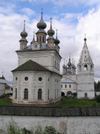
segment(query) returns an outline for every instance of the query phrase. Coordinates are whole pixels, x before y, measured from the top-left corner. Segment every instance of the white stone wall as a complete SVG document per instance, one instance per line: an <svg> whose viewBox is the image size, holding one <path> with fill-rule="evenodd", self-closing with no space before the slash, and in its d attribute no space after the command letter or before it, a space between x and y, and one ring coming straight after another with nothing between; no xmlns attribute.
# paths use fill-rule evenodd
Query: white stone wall
<svg viewBox="0 0 100 134"><path fill-rule="evenodd" d="M45 51L47 50L43 51L35 50L36 51L28 52L30 51L26 52L17 52L18 56L18 66L19 66L31 59L32 60L49 69L50 70L54 71L58 73L60 73L60 62L61 58L57 52L54 51L56 50L49 51Z"/></svg>
<svg viewBox="0 0 100 134"><path fill-rule="evenodd" d="M100 116L90 116L78 117L80 116L74 117L49 117L33 116L6 116L0 115L0 131L2 130L6 130L7 126L9 126L9 123L13 123L12 124L16 123L16 125L20 128L25 128L29 130L33 130L35 132L38 126L40 126L43 130L45 127L46 126L52 126L58 131L64 134L100 134Z"/></svg>
<svg viewBox="0 0 100 134"><path fill-rule="evenodd" d="M38 104L36 103L41 104L45 104L46 102L46 104L51 102L55 102L59 100L60 100L61 93L60 82L61 76L55 73L53 73L45 71L25 71L19 72L21 71L17 72L19 71L13 73L13 83L14 81L13 86L14 84L13 91L13 102L16 103L22 104L23 103ZM24 97L24 89L27 88L28 90L28 100L25 100ZM42 100L38 100L38 90L41 89L42 89ZM17 99L15 99L15 89L17 89ZM25 77L28 77L28 80L26 81L25 82ZM42 79L42 81L39 81L39 77L43 78ZM16 79L17 77L17 81Z"/></svg>
<svg viewBox="0 0 100 134"><path fill-rule="evenodd" d="M76 77L78 76L74 75L63 75L63 78L61 79L69 79L76 82Z"/></svg>
<svg viewBox="0 0 100 134"><path fill-rule="evenodd" d="M93 71L87 70L89 71L80 70L82 71L78 71L77 80L77 97L80 98L84 98L85 97L84 94L87 93L89 99L90 98L91 99L95 97L94 82L94 75ZM79 65L78 66L79 68Z"/></svg>
<svg viewBox="0 0 100 134"><path fill-rule="evenodd" d="M77 94L77 98L85 98L85 93L87 93L87 98L92 99L94 98L95 94L95 92L93 91L87 92L89 91L78 91Z"/></svg>
<svg viewBox="0 0 100 134"><path fill-rule="evenodd" d="M73 93L77 92L76 89L76 83L61 83L62 87L61 85L61 91L65 93L66 96L67 94L67 92L70 91ZM71 89L70 87L71 84Z"/></svg>
<svg viewBox="0 0 100 134"><path fill-rule="evenodd" d="M5 92L5 83L0 83L0 96L4 94Z"/></svg>

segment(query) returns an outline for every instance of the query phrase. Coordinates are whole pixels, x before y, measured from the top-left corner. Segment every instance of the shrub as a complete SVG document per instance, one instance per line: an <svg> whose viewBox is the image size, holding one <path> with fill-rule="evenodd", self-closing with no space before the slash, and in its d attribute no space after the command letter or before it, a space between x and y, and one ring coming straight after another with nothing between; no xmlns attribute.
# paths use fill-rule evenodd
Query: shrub
<svg viewBox="0 0 100 134"><path fill-rule="evenodd" d="M97 95L95 98L95 99L99 104L100 102L100 95Z"/></svg>
<svg viewBox="0 0 100 134"><path fill-rule="evenodd" d="M35 132L35 134L43 134L42 129L39 125L37 129Z"/></svg>
<svg viewBox="0 0 100 134"><path fill-rule="evenodd" d="M56 131L54 127L50 126L46 126L44 132L44 134L56 134Z"/></svg>
<svg viewBox="0 0 100 134"><path fill-rule="evenodd" d="M77 93L73 93L73 97L77 97Z"/></svg>

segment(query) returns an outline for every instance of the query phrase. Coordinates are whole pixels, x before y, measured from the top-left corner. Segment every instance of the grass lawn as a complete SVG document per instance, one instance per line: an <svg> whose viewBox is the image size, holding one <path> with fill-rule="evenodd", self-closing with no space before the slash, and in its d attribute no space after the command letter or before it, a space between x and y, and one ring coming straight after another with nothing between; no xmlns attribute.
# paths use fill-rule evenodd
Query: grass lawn
<svg viewBox="0 0 100 134"><path fill-rule="evenodd" d="M100 106L100 103L99 103L94 100L84 99L70 98L62 97L62 99L60 103L58 104L50 105L50 107L89 107ZM11 106L12 104L12 103L11 99L7 98L0 98L0 106Z"/></svg>
<svg viewBox="0 0 100 134"><path fill-rule="evenodd" d="M94 100L84 99L70 98L62 97L62 99L60 103L58 104L52 105L52 107L89 107L100 106L100 103L99 103Z"/></svg>
<svg viewBox="0 0 100 134"><path fill-rule="evenodd" d="M12 103L11 99L7 98L0 98L0 106L7 106L12 105Z"/></svg>

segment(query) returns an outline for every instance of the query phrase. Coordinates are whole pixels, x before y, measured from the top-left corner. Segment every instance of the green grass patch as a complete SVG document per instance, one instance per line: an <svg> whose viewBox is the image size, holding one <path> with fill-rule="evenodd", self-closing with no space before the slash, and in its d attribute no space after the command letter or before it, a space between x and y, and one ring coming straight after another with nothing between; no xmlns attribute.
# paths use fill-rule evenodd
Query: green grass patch
<svg viewBox="0 0 100 134"><path fill-rule="evenodd" d="M100 106L100 103L96 102L95 100L85 99L69 98L63 97L62 98L62 99L60 103L58 104L52 105L52 107L89 107Z"/></svg>
<svg viewBox="0 0 100 134"><path fill-rule="evenodd" d="M8 98L0 98L0 106L7 106L12 105L12 100Z"/></svg>

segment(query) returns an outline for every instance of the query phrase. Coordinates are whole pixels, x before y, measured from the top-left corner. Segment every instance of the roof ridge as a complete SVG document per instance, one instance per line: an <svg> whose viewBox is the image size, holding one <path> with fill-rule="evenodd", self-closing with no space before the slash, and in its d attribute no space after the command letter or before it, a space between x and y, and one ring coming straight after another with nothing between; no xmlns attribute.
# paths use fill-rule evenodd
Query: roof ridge
<svg viewBox="0 0 100 134"><path fill-rule="evenodd" d="M17 71L30 71L28 70L33 71L51 71L38 63L34 61L31 60L31 59L27 61L13 70L12 71L12 72Z"/></svg>

